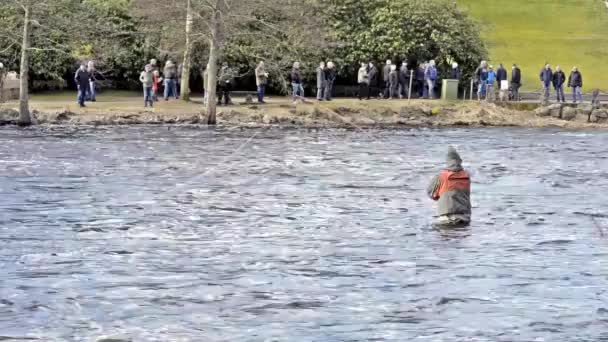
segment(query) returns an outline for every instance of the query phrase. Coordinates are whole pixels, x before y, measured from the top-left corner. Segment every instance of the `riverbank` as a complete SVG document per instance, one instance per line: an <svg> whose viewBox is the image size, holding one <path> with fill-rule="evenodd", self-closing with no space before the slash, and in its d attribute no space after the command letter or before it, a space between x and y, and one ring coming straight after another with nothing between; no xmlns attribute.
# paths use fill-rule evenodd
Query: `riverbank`
<svg viewBox="0 0 608 342"><path fill-rule="evenodd" d="M294 104L286 97L274 97L269 99L267 104L246 104L244 98L234 98L235 105L218 107L217 124L235 126L263 126L274 125L304 127L396 127L400 126L423 127L464 126L505 126L578 128L597 127L608 128L608 115L591 116L594 122L588 123L589 115L587 108L571 109L535 109L536 105L524 104L513 106L501 106L493 104L461 101L447 102L436 100L377 100L361 101L354 99L336 99L330 102ZM133 95L116 95L100 96L98 102L88 103L86 108L78 108L72 96L59 95L33 96L30 105L39 125L125 125L148 124L206 124L201 98L193 98L190 103L176 100L158 102L153 110L143 108L141 98ZM2 104L0 111L0 124L15 124L18 116L16 101ZM561 119L563 111L567 120Z"/></svg>

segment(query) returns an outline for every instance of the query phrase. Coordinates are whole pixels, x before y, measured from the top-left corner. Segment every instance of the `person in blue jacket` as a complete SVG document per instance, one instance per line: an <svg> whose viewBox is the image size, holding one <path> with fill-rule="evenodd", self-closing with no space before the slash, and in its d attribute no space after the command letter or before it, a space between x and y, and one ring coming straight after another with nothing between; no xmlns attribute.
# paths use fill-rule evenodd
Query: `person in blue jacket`
<svg viewBox="0 0 608 342"><path fill-rule="evenodd" d="M487 79L488 70L486 61L481 61L480 65L475 72L475 78L478 89L477 91L477 95L478 101L480 101L486 97Z"/></svg>
<svg viewBox="0 0 608 342"><path fill-rule="evenodd" d="M435 96L434 90L438 76L437 67L436 69L435 61L431 60L427 66L427 67L425 71L425 80L428 87L428 95L430 99L433 99Z"/></svg>
<svg viewBox="0 0 608 342"><path fill-rule="evenodd" d="M493 68L493 66L489 66L488 73L487 71L486 88L486 101L490 101L494 99L494 92L493 88L496 81L497 75Z"/></svg>

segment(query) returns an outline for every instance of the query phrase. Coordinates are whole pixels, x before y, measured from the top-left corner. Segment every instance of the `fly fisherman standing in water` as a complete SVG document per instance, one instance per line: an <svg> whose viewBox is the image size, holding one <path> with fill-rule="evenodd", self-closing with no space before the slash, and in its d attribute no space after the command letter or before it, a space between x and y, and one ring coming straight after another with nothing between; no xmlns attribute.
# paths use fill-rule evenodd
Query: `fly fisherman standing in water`
<svg viewBox="0 0 608 342"><path fill-rule="evenodd" d="M429 186L427 192L430 198L438 202L438 214L439 218L437 222L440 225L469 225L471 218L470 187L470 174L462 168L462 161L459 154L453 147L449 147L447 157L447 166L438 175L434 177Z"/></svg>

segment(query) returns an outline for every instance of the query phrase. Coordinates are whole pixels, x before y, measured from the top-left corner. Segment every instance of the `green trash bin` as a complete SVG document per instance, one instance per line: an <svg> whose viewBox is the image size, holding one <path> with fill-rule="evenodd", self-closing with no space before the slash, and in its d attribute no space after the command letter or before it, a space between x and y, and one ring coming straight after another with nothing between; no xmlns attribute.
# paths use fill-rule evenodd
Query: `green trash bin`
<svg viewBox="0 0 608 342"><path fill-rule="evenodd" d="M444 79L442 83L442 94L441 99L444 100L457 100L458 98L458 87L459 81L455 79Z"/></svg>

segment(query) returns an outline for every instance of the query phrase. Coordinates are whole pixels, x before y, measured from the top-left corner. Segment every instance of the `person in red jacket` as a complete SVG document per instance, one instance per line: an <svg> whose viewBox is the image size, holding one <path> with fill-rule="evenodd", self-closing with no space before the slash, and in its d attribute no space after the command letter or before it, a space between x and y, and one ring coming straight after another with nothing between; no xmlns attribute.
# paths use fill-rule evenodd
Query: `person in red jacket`
<svg viewBox="0 0 608 342"><path fill-rule="evenodd" d="M443 225L468 225L471 220L471 204L470 199L471 183L469 174L462 166L462 161L459 154L453 147L449 147L447 157L447 165L439 174L433 178L427 190L428 195L433 200L438 202L438 214L439 218L437 223Z"/></svg>
<svg viewBox="0 0 608 342"><path fill-rule="evenodd" d="M157 96L159 89L159 87L163 79L160 75L160 74L158 70L153 70L153 66L152 68L153 75L152 94L152 100L155 102L159 101L158 100L158 96Z"/></svg>

